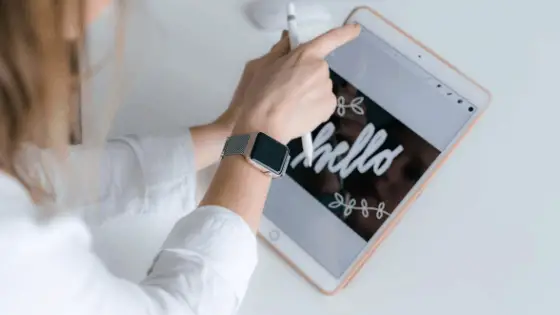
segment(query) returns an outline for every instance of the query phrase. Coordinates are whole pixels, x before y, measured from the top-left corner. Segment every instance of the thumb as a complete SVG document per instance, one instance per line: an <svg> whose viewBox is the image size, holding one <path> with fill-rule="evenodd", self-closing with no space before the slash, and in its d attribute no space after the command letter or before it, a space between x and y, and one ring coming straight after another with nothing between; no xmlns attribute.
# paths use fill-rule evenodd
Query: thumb
<svg viewBox="0 0 560 315"><path fill-rule="evenodd" d="M273 55L277 57L280 57L286 54L290 51L290 47L288 33L285 29L282 33L281 39L272 47L269 53L269 55Z"/></svg>

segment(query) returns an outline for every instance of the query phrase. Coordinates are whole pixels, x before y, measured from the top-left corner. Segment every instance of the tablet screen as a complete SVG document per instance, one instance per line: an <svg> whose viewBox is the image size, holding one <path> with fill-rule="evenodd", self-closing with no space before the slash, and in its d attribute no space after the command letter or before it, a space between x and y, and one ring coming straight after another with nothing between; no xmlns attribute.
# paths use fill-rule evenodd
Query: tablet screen
<svg viewBox="0 0 560 315"><path fill-rule="evenodd" d="M440 151L397 119L335 72L331 70L334 92L338 99L338 106L334 115L313 133L315 161L310 169L304 165L301 141L293 141L289 143L292 158L287 174L340 220L366 241L371 238L437 157Z"/></svg>
<svg viewBox="0 0 560 315"><path fill-rule="evenodd" d="M285 178L274 181L265 210L265 216L334 276L341 276L409 193L427 170L453 140L474 113L476 108L458 96L439 91L435 78L364 28L357 39L337 50L327 58L330 66L334 92L338 101L336 112L313 132L314 154L312 166L306 168L300 139L290 142L291 161Z"/></svg>

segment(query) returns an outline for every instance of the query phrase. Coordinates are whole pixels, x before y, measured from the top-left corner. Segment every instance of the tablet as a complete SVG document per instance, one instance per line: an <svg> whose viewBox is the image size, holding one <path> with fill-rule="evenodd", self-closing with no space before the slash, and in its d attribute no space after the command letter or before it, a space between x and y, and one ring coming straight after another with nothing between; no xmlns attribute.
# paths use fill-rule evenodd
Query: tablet
<svg viewBox="0 0 560 315"><path fill-rule="evenodd" d="M305 167L300 138L289 143L291 159L286 176L273 182L266 205L260 233L281 256L324 293L332 294L347 284L378 246L455 146L485 110L490 102L490 93L376 12L368 8L358 8L346 22L362 24L361 34L354 40L330 54L327 59L330 66L334 92L338 101L336 112L313 132L314 150L312 167Z"/></svg>

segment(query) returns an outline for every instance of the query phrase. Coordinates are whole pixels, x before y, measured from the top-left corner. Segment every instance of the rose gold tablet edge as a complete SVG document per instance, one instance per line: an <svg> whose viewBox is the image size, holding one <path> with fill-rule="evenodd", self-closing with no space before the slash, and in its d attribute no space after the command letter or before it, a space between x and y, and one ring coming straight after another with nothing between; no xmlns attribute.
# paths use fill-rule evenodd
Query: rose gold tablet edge
<svg viewBox="0 0 560 315"><path fill-rule="evenodd" d="M473 126L477 123L484 113L484 112L469 124L466 130L442 159L439 163L435 165L433 170L429 176L419 187L417 192L405 203L400 211L389 223L376 242L372 244L368 252L364 253L360 259L356 261L348 274L333 291L326 291L317 284L288 257L281 252L259 232L259 235L267 244L271 248L304 278L318 289L321 293L331 296L337 294L341 289L345 288L363 267L366 262L385 239L392 232L403 216L409 209L411 205L423 191L427 185L434 177L437 172L465 137L472 130ZM435 57L454 71L478 87L488 95L488 104L490 104L492 99L492 95L490 91L462 72L434 51L426 46L418 40L414 38L378 12L371 8L366 6L361 6L354 9L349 15L343 24L345 24L353 17L355 13L363 9L367 10L376 16Z"/></svg>

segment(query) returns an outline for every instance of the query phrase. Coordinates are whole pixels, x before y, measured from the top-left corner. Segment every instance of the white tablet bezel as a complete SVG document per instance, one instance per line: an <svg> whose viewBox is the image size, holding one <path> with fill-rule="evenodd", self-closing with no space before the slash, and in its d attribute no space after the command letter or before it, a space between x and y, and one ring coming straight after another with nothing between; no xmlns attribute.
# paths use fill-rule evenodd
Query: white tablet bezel
<svg viewBox="0 0 560 315"><path fill-rule="evenodd" d="M390 219L386 221L353 262L351 266L340 278L336 278L287 235L286 235L264 216L259 231L261 236L288 262L306 278L315 285L325 294L333 294L346 284L355 274L379 244L388 234L411 203L420 193L427 182L453 149L462 137L467 133L474 123L487 108L491 99L490 93L478 84L460 72L450 64L416 40L405 33L378 13L368 8L359 8L352 13L346 23L357 23L373 33L396 49L405 57L416 62L420 66L437 78L440 82L460 95L478 108L476 112L465 126L457 135L448 149L442 152L393 213Z"/></svg>

